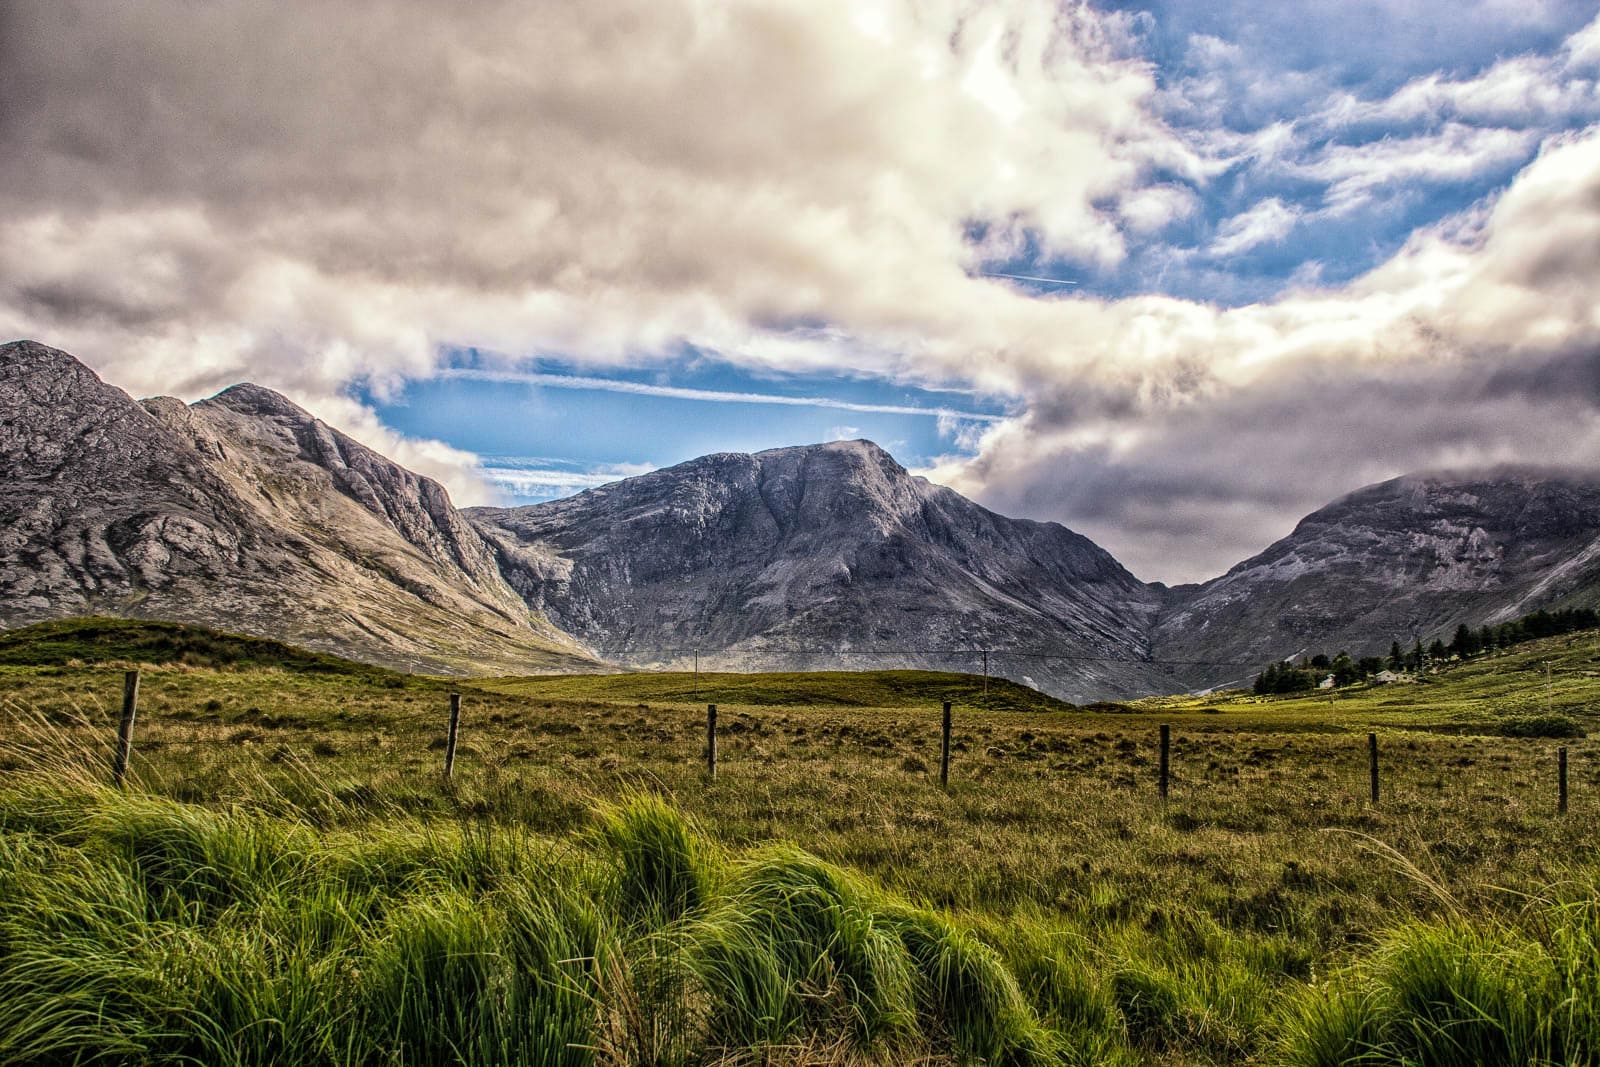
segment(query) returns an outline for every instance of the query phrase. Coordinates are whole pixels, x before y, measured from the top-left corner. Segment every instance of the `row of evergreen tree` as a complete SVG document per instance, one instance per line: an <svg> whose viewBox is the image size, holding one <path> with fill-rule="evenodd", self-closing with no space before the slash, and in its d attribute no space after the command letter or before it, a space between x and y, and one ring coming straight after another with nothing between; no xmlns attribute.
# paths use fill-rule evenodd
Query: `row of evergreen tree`
<svg viewBox="0 0 1600 1067"><path fill-rule="evenodd" d="M1395 640L1387 657L1370 656L1354 659L1344 650L1332 658L1319 654L1295 663L1286 661L1269 665L1255 680L1254 690L1258 695L1312 691L1331 674L1337 687L1368 680L1385 669L1421 673L1432 665L1454 659L1463 660L1509 648L1530 640L1600 627L1600 613L1593 609L1581 608L1552 611L1539 610L1510 622L1473 628L1461 623L1449 644L1436 637L1425 649L1419 637L1408 652Z"/></svg>

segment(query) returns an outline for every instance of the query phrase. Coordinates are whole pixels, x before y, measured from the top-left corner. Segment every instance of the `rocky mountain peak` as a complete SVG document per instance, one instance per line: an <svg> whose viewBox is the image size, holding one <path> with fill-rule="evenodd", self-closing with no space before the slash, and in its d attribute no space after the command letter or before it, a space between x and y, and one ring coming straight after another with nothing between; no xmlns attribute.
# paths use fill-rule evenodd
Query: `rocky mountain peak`
<svg viewBox="0 0 1600 1067"><path fill-rule="evenodd" d="M800 539L802 543L836 539L847 530L846 537L886 537L916 518L924 502L923 489L896 460L870 441L829 443L763 451L750 457L757 494L785 537Z"/></svg>
<svg viewBox="0 0 1600 1067"><path fill-rule="evenodd" d="M466 512L499 553L501 570L526 601L585 642L626 662L671 660L678 648L738 648L746 666L768 670L819 664L775 660L767 649L800 646L893 652L874 666L975 666L975 655L948 659L950 649L1046 648L1135 660L1159 598L1090 541L1058 525L1008 519L913 475L871 441L840 441L757 452L708 456L546 504ZM1054 691L1085 694L1082 667L1029 661Z"/></svg>
<svg viewBox="0 0 1600 1067"><path fill-rule="evenodd" d="M764 462L802 461L820 456L836 457L843 463L860 467L873 466L889 474L908 475L904 467L887 451L870 439L852 439L766 449L752 455L758 460Z"/></svg>
<svg viewBox="0 0 1600 1067"><path fill-rule="evenodd" d="M234 385L201 402L212 406L223 407L247 415L276 417L309 423L315 421L314 417L279 393L269 388L246 382Z"/></svg>
<svg viewBox="0 0 1600 1067"><path fill-rule="evenodd" d="M168 396L137 402L67 354L30 341L0 347L0 626L83 613L127 614L219 625L403 666L442 669L491 660L522 666L575 644L534 617L500 576L487 547L438 486L332 429L269 389L241 385L193 406Z"/></svg>
<svg viewBox="0 0 1600 1067"><path fill-rule="evenodd" d="M63 403L75 397L90 401L113 394L123 396L122 392L104 384L94 372L67 353L25 338L0 345L0 407L19 408L27 404ZM71 418L71 413L63 409L62 416Z"/></svg>
<svg viewBox="0 0 1600 1067"><path fill-rule="evenodd" d="M0 345L0 367L26 369L42 374L72 375L93 374L86 366L68 354L30 339L18 339Z"/></svg>

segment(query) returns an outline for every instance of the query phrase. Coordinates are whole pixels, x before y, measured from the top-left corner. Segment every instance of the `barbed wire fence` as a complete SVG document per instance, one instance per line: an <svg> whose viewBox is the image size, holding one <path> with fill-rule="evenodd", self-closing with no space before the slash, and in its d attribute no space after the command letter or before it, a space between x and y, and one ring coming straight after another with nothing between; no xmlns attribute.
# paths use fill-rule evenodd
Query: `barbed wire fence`
<svg viewBox="0 0 1600 1067"><path fill-rule="evenodd" d="M438 768L426 773L447 784L453 776L464 730L469 737L479 725L463 720L463 695L459 692L442 695L438 712L363 711L311 722L284 713L260 713L249 719L199 724L185 719L140 718L140 670L124 671L121 712L113 718L76 709L76 714L34 715L8 700L9 728L0 740L0 772L25 770L73 748L90 767L99 766L115 786L124 786L139 764L205 753L210 766L287 765L304 769L333 758L361 763L363 753L346 748L358 734L373 747L372 760L381 763L393 748L435 754ZM727 757L719 754L718 704L706 703L704 724L682 723L675 752L678 760L702 762L702 777L713 782ZM1151 735L1156 758L1141 780L1163 807L1180 772L1173 762L1173 724L1162 723L1140 730ZM926 722L940 724L937 782L948 789L953 763L972 762L965 751L971 739L952 741L956 702L929 705ZM1555 811L1563 816L1570 808L1569 748L1563 743L1552 752L1540 745L1538 778L1551 777ZM1366 800L1376 807L1386 796L1385 776L1397 753L1381 750L1379 732L1369 731L1365 737ZM1003 651L1003 655L1077 663L1131 662L1120 658L1061 653ZM761 650L779 655L906 656L908 650L781 650ZM1210 668L1240 666L1227 661L1173 660L1166 665ZM965 650L918 651L913 654L944 657L975 654ZM507 741L516 728L496 725L496 738ZM686 745L681 738L703 730L703 743ZM290 734L320 730L319 736L294 739ZM1062 718L1063 726L1083 728L1084 722ZM708 650L745 656L750 650ZM970 705L962 713L995 710ZM1548 694L1549 667L1540 679ZM794 705L775 705L773 711L794 710ZM909 717L921 714L901 708Z"/></svg>

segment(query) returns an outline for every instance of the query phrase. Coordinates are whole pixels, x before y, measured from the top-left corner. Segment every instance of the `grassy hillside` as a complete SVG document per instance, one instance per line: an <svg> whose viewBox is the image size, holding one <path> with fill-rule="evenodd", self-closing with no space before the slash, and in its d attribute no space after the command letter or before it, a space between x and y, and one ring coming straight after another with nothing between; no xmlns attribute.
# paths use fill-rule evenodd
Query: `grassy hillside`
<svg viewBox="0 0 1600 1067"><path fill-rule="evenodd" d="M1600 725L1600 631L1589 631L1525 643L1505 652L1449 663L1417 680L1388 685L1367 685L1281 696L1257 696L1246 692L1154 698L1136 703L1143 711L1173 713L1212 708L1231 714L1262 716L1284 722L1302 718L1313 721L1358 721L1466 733L1500 731L1509 721L1549 715L1565 716L1579 724Z"/></svg>
<svg viewBox="0 0 1600 1067"><path fill-rule="evenodd" d="M990 679L987 694L982 677L968 674L912 670L759 673L672 672L601 675L538 676L477 681L477 689L536 699L574 699L623 702L650 701L687 704L733 704L757 707L804 705L846 708L936 706L946 701L988 710L1071 711L1074 706L1007 679Z"/></svg>
<svg viewBox="0 0 1600 1067"><path fill-rule="evenodd" d="M203 664L75 637L78 654L0 669L0 1063L175 1062L704 1064L1079 1063L1590 1063L1600 1057L1600 838L1600 658L1588 633L1550 640L1401 687L1298 698L1172 698L1095 710L956 703L951 783L938 786L939 701L982 680L939 675L791 676L683 676L490 680L466 687L454 779L441 777L449 682L307 669L245 653ZM106 787L124 663L146 661L129 787ZM1589 737L1518 737L1506 727L1546 712L1545 661L1551 663L1548 705ZM722 704L719 776L703 775L703 702ZM1173 727L1171 796L1156 797L1157 724ZM1381 739L1383 800L1367 802L1367 732ZM1556 746L1570 749L1571 812L1555 812Z"/></svg>
<svg viewBox="0 0 1600 1067"><path fill-rule="evenodd" d="M279 641L222 632L202 626L156 621L102 617L88 617L45 622L0 632L0 666L58 666L115 663L165 665L177 664L210 668L268 667L295 672L344 675L380 680L405 677L396 672L308 650Z"/></svg>

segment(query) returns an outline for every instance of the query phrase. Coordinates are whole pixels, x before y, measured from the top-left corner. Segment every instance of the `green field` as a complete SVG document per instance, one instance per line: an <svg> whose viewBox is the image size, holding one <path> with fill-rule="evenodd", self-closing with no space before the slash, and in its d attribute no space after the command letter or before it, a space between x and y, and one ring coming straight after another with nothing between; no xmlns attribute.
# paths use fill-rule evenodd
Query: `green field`
<svg viewBox="0 0 1600 1067"><path fill-rule="evenodd" d="M1083 711L1006 683L924 672L799 675L623 675L451 682L408 677L190 628L93 622L0 636L0 1063L1084 1063L1595 1062L1600 1055L1600 740L1600 720L1600 652L1594 632L1541 641L1403 685L1294 698L1218 694ZM125 669L142 669L135 752L127 789L106 786ZM450 691L464 695L460 747L452 781L440 776ZM950 785L938 786L939 704L956 704ZM1173 728L1171 796L1156 797L1157 726ZM704 777L705 703L719 704L719 775ZM1367 733L1379 735L1382 800L1367 801ZM1569 750L1570 812L1556 813L1556 747Z"/></svg>

